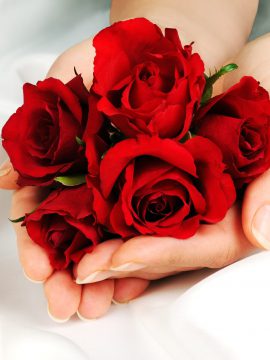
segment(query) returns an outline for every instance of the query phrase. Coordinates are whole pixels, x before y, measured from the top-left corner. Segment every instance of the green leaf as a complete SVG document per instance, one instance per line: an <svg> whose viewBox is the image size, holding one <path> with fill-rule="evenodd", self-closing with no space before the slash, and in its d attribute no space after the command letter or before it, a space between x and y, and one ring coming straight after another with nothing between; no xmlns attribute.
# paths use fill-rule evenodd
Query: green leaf
<svg viewBox="0 0 270 360"><path fill-rule="evenodd" d="M211 99L213 91L213 86L216 81L222 76L228 73L237 69L238 67L238 65L234 63L231 63L224 66L219 70L215 72L215 74L209 76L205 75L206 80L206 84L204 90L201 102L201 106L205 104Z"/></svg>
<svg viewBox="0 0 270 360"><path fill-rule="evenodd" d="M84 174L77 174L79 175L69 176L64 176L56 177L54 180L60 183L65 186L75 186L80 185L86 183L86 179Z"/></svg>
<svg viewBox="0 0 270 360"><path fill-rule="evenodd" d="M218 72L220 76L225 75L225 74L235 70L238 69L238 65L234 63L229 63L231 64L228 64L222 67Z"/></svg>
<svg viewBox="0 0 270 360"><path fill-rule="evenodd" d="M11 223L16 223L23 222L25 220L25 216L21 216L23 217L20 217L16 219L10 219L9 217L9 221L13 222Z"/></svg>
<svg viewBox="0 0 270 360"><path fill-rule="evenodd" d="M16 223L23 222L25 219L27 214L29 215L30 214L34 213L37 207L29 213L28 212L25 216L20 217L16 219L12 219L8 218L10 222L11 221L12 223Z"/></svg>
<svg viewBox="0 0 270 360"><path fill-rule="evenodd" d="M201 105L204 105L205 104L211 99L213 91L213 87L212 85L208 86L206 84L201 101Z"/></svg>
<svg viewBox="0 0 270 360"><path fill-rule="evenodd" d="M86 145L85 141L84 141L77 136L76 137L76 141L78 144L79 145L85 147Z"/></svg>

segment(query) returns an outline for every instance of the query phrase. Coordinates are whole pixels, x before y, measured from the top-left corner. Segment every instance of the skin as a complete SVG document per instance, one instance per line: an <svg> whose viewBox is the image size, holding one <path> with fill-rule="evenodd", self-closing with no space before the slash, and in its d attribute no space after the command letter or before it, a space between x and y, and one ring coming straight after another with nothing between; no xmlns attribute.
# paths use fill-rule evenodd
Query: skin
<svg viewBox="0 0 270 360"><path fill-rule="evenodd" d="M223 221L215 225L203 225L195 236L186 241L170 238L148 237L136 237L124 243L119 239L100 244L91 254L87 254L74 269L74 275L64 271L53 272L45 252L29 238L25 229L18 224L14 225L17 238L19 257L26 276L35 281L43 282L49 310L55 320L68 320L76 311L82 319L92 319L104 315L108 310L112 302L126 302L142 294L148 286L151 280L166 277L180 272L204 267L213 268L220 268L236 261L250 254L258 243L251 230L253 216L263 203L270 203L270 191L262 193L261 189L270 189L270 172L266 172L248 187L245 195L242 212L237 204L230 210ZM269 42L270 36L263 41L259 39L245 46L244 45L251 28L256 12L258 1L249 1L241 0L225 2L230 5L224 11L222 0L209 1L216 11L206 18L209 8L197 0L181 1L135 1L117 0L112 2L111 17L112 21L144 15L162 26L178 27L185 30L183 43L196 39L207 68L226 63L243 47L236 59L240 69L219 85L219 89L232 85L243 74L265 75L261 82L269 87L270 79L261 69L270 62ZM74 76L73 66L82 74L86 87L91 87L94 53L90 38L73 47L61 55L52 66L47 76L53 76L66 82ZM39 188L29 187L18 189L16 183L16 175L8 161L0 170L0 188L15 189L11 209L11 217L16 218L33 209L45 195ZM226 31L230 40L225 46L223 23L227 24ZM93 273L97 275L90 281L84 279ZM261 59L257 52L264 54L264 61L261 67ZM131 264L119 270L114 269L126 263ZM217 47L218 51L208 52ZM221 30L211 32L212 28ZM81 284L77 284L73 277ZM189 19L194 20L190 24Z"/></svg>

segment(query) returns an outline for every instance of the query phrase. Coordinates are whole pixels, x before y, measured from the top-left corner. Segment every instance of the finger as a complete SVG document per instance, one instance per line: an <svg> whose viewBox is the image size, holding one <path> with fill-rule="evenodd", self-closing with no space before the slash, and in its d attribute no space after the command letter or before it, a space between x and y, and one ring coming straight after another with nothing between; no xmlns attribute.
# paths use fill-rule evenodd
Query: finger
<svg viewBox="0 0 270 360"><path fill-rule="evenodd" d="M146 237L142 236L134 238L126 242L113 254L112 261L112 269L119 271L126 271L128 276L150 278L151 273L163 275L169 272L172 274L186 269L207 267L212 268L219 268L227 265L245 256L251 252L252 248L251 244L245 239L241 224L240 211L235 205L228 213L223 221L214 225L202 225L196 235L191 238L185 240L163 237Z"/></svg>
<svg viewBox="0 0 270 360"><path fill-rule="evenodd" d="M18 174L13 168L11 162L8 160L7 159L0 167L0 189L13 190L18 189L19 187L17 184Z"/></svg>
<svg viewBox="0 0 270 360"><path fill-rule="evenodd" d="M81 286L76 284L68 271L58 271L53 274L50 277L44 284L44 290L48 303L48 312L51 318L55 321L60 322L64 322L68 320L73 314L75 314L79 306L81 295Z"/></svg>
<svg viewBox="0 0 270 360"><path fill-rule="evenodd" d="M238 69L230 73L224 77L224 89L228 88L239 81L242 76L247 75L252 76L262 83L260 84L270 92L270 33L267 34L252 41L245 45L238 55L233 61L238 65Z"/></svg>
<svg viewBox="0 0 270 360"><path fill-rule="evenodd" d="M76 283L81 284L86 284L93 283L104 280L110 278L126 278L128 275L128 271L132 274L135 270L141 269L142 265L133 263L131 264L124 264L124 266L120 266L118 270L114 269L111 269L112 256L120 247L123 243L123 241L119 239L110 240L100 244L95 248L93 252L84 256L80 262L80 263L75 265L73 270L74 276L76 279ZM160 276L152 273L146 272L140 272L140 276L147 279L152 280L159 278ZM167 271L165 274L163 269L163 274L168 276L177 273L174 271ZM194 269L192 268L182 268L183 271Z"/></svg>
<svg viewBox="0 0 270 360"><path fill-rule="evenodd" d="M185 267L178 265L174 267L165 266L161 266L155 267L150 265L148 266L143 265L137 270L132 269L130 270L115 271L115 275L111 276L114 280L121 280L127 278L136 278L150 281L165 278L176 275L180 273L202 269L207 266L202 267L202 266ZM130 265L130 263L127 264Z"/></svg>
<svg viewBox="0 0 270 360"><path fill-rule="evenodd" d="M111 265L111 260L113 253L122 245L123 241L119 239L115 239L104 242L96 246L92 253L85 255L80 262L76 267L76 272L77 278L76 282L79 284L84 284L91 283L103 280L115 274L109 270Z"/></svg>
<svg viewBox="0 0 270 360"><path fill-rule="evenodd" d="M242 218L243 228L247 238L256 246L267 249L270 249L270 170L269 170L263 174L252 182L248 187L246 191L243 203Z"/></svg>
<svg viewBox="0 0 270 360"><path fill-rule="evenodd" d="M81 299L77 313L79 317L83 320L88 320L98 318L102 316L109 310L112 300L114 289L114 280L110 279L91 284L84 285L82 289L82 294Z"/></svg>
<svg viewBox="0 0 270 360"><path fill-rule="evenodd" d="M53 270L51 266L45 250L31 240L27 233L26 228L21 226L21 222L13 224L17 237L17 242L20 261L24 270L26 277L33 281L42 282L52 274ZM23 216L26 213L33 211L42 200L44 196L44 194L42 190L36 187L25 187L14 192L11 210L11 219L16 219Z"/></svg>
<svg viewBox="0 0 270 360"><path fill-rule="evenodd" d="M114 291L113 300L111 300L115 303L125 303L140 296L148 287L150 283L150 281L144 279L134 278L123 278L121 279L115 279Z"/></svg>

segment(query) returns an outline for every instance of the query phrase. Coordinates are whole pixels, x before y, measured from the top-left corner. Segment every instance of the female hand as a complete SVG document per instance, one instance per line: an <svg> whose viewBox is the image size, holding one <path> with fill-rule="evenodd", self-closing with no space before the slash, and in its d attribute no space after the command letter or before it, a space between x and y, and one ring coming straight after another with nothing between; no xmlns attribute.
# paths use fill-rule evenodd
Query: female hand
<svg viewBox="0 0 270 360"><path fill-rule="evenodd" d="M85 285L76 284L73 280L73 275L65 271L53 272L45 252L28 237L25 228L15 225L17 235L20 260L27 276L32 280L44 282L45 294L47 298L50 312L55 319L64 320L68 318L78 310L80 315L86 318L92 318L100 316L107 311L111 303L112 298L119 302L127 301L137 296L145 290L149 283L148 279L152 279L167 276L182 270L207 266L212 267L220 267L248 253L251 247L243 235L238 217L239 211L234 207L223 222L213 227L202 227L199 233L194 238L187 242L171 239L146 238L142 239L133 239L123 244L121 240L116 240L101 244L88 256L84 257L78 267L73 270L80 280L84 280L89 275L98 272L89 284ZM155 7L151 6L150 1L143 1L134 8L132 0L124 4L119 0L113 2L112 18L116 20L116 14L119 13L118 19L125 17L145 16L164 26L175 26L180 23L185 25L179 27L185 29L184 37L186 42L196 39L206 63L206 68L224 63L226 59L234 55L244 43L250 31L256 10L257 0L252 1L245 7L246 17L239 11L232 21L231 14L236 12L236 7L244 0L239 0L226 9L226 14L222 10L224 1L216 1L210 5L215 7L216 16L208 18L209 8L201 5L195 1L191 1L192 6L182 9L182 3L175 2L173 7L168 6L167 2L161 1L155 3ZM89 88L91 84L91 69L89 57L93 52L91 48L91 40L87 40L62 54L53 66L48 75L56 77L67 83L73 76L73 66L82 74L85 84ZM26 187L15 191L13 198L11 217L16 218L33 209L42 199L42 191L36 188ZM132 254L132 249L138 253L142 249L141 255L147 255L147 249L153 252L153 258L130 258L131 261L142 262L147 269L136 271L132 270L112 273L115 277L124 277L116 280L107 279L111 274L105 272L113 266L125 263L127 258ZM15 188L16 173L6 164L0 182L1 188ZM217 18L221 12L222 19L234 26L227 26L226 33L230 40L225 46L226 40L221 44L225 29L223 25L220 32L210 31L211 27L216 29L218 23ZM163 16L165 8L169 8L174 15L173 22L168 21L171 17L169 13ZM195 12L197 20L189 25L189 19ZM227 226L231 232L229 237L224 241ZM194 25L204 22L203 27L200 31ZM215 246L214 241L218 236L220 246ZM237 37L233 31L237 26ZM178 12L173 11L179 6ZM195 33L200 35L199 40ZM223 239L219 236L223 233ZM115 8L117 4L121 7ZM141 13L137 14L139 8Z"/></svg>
<svg viewBox="0 0 270 360"><path fill-rule="evenodd" d="M91 284L82 286L75 283L73 274L67 271L53 271L46 253L43 249L31 240L27 233L26 229L18 224L13 224L17 237L17 242L20 261L22 265L24 273L29 280L39 283L44 283L44 289L48 304L48 309L49 313L53 319L59 322L63 322L69 319L76 311L80 317L87 319L96 318L103 315L111 305L112 299L123 301L126 297L130 298L134 298L144 291L149 282L145 280L138 279L108 280L95 284ZM89 88L92 82L91 74L92 72L91 65L93 61L94 52L91 45L92 41L89 39L74 47L59 57L48 73L47 77L53 77L58 78L65 82L69 81L74 75L74 64L76 66L77 71L82 73L85 85ZM0 188L5 189L14 189L10 218L14 219L19 218L24 214L32 211L41 202L44 197L44 190L36 187L27 187L19 188L16 183L17 173L13 170L9 160L2 165L0 172ZM115 250L122 242L118 240L113 243ZM98 249L95 253L98 261L99 254Z"/></svg>
<svg viewBox="0 0 270 360"><path fill-rule="evenodd" d="M215 225L202 225L196 235L186 241L171 238L147 237L140 236L126 241L111 257L111 268L102 267L105 272L96 272L101 266L96 267L90 254L85 255L77 269L77 283L88 283L107 278L121 278L127 276L133 276L145 279L158 279L178 272L202 267L217 268L225 266L232 263L254 251L254 246L270 250L270 169L249 185L245 193L242 210L237 205L230 210L223 221ZM240 80L241 76L248 75L254 76L270 93L270 75L269 71L270 61L270 53L269 49L270 41L270 33L247 44L233 61L239 65L239 69L224 78L224 83L219 85L225 90ZM104 255L111 250L109 245L104 244L103 249Z"/></svg>

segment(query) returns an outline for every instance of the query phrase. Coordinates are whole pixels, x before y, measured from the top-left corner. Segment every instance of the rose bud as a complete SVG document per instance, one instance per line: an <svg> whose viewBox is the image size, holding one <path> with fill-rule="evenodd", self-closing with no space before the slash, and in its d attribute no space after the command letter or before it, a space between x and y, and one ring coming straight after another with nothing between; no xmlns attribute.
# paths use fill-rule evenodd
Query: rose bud
<svg viewBox="0 0 270 360"><path fill-rule="evenodd" d="M76 141L76 137L82 137L86 123L88 112L88 92L84 87L82 78L78 75L65 85L59 80L53 78L49 78L43 81L39 81L36 86L28 83L24 85L24 104L12 115L3 128L2 132L3 146L7 152L15 170L19 173L19 177L18 181L19 185L47 185L52 183L55 177L65 174L79 173L83 168L86 172L86 162L84 158L82 148Z"/></svg>
<svg viewBox="0 0 270 360"><path fill-rule="evenodd" d="M158 26L143 18L138 18L116 23L98 33L93 40L93 44L96 50L96 55L94 63L94 76L92 92L98 99L98 110L107 116L113 124L127 137L134 137L138 134L157 134L163 138L182 138L189 129L194 109L200 102L205 85L204 70L204 65L198 53L192 54L192 45L182 46L176 29L165 29L165 36Z"/></svg>
<svg viewBox="0 0 270 360"><path fill-rule="evenodd" d="M223 154L224 162L226 163L228 171L234 179L236 187L239 188L248 183L267 170L270 166L270 102L268 92L260 86L258 81L251 77L243 77L240 82L230 88L224 93L213 98L203 107L199 110L194 121L194 130L197 134L208 138L219 146Z"/></svg>
<svg viewBox="0 0 270 360"><path fill-rule="evenodd" d="M136 139L129 139L119 142L107 152L101 162L100 177L101 187L104 197L110 200L113 204L111 211L104 215L105 211L101 207L97 213L97 218L103 217L99 222L106 220L105 224L110 231L118 234L125 239L138 235L172 236L181 239L189 238L194 235L201 223L215 223L221 220L234 202L236 196L233 182L229 174L224 173L225 166L222 162L222 155L217 146L207 139L198 136L182 144L170 139L163 139L141 135Z"/></svg>
<svg viewBox="0 0 270 360"><path fill-rule="evenodd" d="M30 237L33 241L45 249L49 257L51 264L55 270L66 269L69 265L78 263L84 254L92 251L95 245L101 241L101 230L97 223L95 212L93 208L95 200L99 204L106 208L103 199L96 189L90 189L83 185L78 187L59 189L51 193L48 198L44 200L34 212L26 215L23 226L25 226Z"/></svg>

